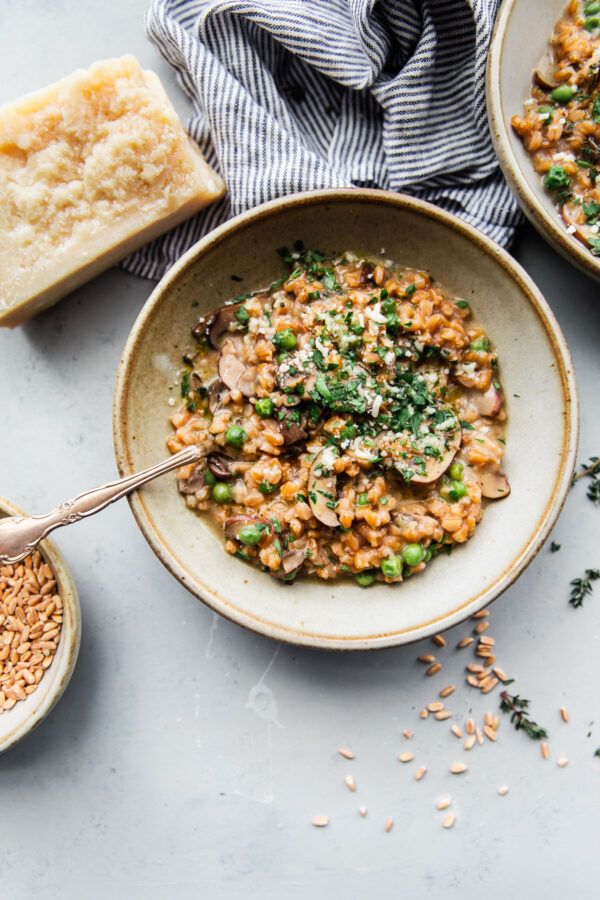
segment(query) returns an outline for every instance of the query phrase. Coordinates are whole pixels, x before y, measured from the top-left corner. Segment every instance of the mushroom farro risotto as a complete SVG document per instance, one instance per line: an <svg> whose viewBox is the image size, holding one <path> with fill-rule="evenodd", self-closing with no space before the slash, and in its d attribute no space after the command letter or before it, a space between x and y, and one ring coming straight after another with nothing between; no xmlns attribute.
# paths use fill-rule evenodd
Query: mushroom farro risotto
<svg viewBox="0 0 600 900"><path fill-rule="evenodd" d="M419 572L438 554L470 539L482 515L482 498L498 499L510 492L501 468L506 418L495 353L482 327L473 320L468 303L453 296L426 273L384 261L368 260L350 252L331 258L295 243L294 251L278 250L293 270L268 288L233 300L201 319L193 329L198 349L186 358L181 383L182 407L170 418L175 430L166 442L173 453L193 443L203 448L201 462L178 469L178 484L188 506L212 519L224 532L226 551L285 581L293 581L300 573L328 579L348 575L364 588L376 581L394 583Z"/></svg>
<svg viewBox="0 0 600 900"><path fill-rule="evenodd" d="M600 255L600 186L597 181L600 170L600 0L584 3L572 0L556 25L546 54L535 71L531 96L524 104L524 116L512 116L512 126L521 137L526 149L531 155L534 168L543 178L543 182L559 209L567 231L578 239L596 256Z"/></svg>

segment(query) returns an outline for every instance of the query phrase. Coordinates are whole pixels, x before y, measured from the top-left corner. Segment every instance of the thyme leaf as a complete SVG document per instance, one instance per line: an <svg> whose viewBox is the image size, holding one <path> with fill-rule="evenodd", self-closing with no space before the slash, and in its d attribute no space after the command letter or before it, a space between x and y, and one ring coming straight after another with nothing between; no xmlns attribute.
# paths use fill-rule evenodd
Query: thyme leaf
<svg viewBox="0 0 600 900"><path fill-rule="evenodd" d="M530 701L519 696L518 694L512 695L506 691L502 691L500 695L500 709L505 713L510 714L510 720L513 724L516 730L524 729L530 738L537 740L548 737L548 733L546 729L540 726L527 715L529 708Z"/></svg>
<svg viewBox="0 0 600 900"><path fill-rule="evenodd" d="M592 583L600 578L600 569L586 569L584 578L578 578L571 581L572 588L569 602L573 607L577 608L583 605L583 602L586 596L592 593L593 588Z"/></svg>

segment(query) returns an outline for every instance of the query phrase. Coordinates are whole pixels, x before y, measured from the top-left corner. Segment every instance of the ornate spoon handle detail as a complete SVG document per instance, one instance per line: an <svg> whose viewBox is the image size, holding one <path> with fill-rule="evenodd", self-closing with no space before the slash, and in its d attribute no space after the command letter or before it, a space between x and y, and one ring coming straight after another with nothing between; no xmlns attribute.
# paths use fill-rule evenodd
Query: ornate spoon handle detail
<svg viewBox="0 0 600 900"><path fill-rule="evenodd" d="M142 471L83 493L74 498L63 503L47 514L26 517L16 516L0 519L0 564L15 564L25 559L50 532L61 526L71 524L98 512L110 504L157 477L189 463L196 461L206 454L200 446L190 446L167 459Z"/></svg>

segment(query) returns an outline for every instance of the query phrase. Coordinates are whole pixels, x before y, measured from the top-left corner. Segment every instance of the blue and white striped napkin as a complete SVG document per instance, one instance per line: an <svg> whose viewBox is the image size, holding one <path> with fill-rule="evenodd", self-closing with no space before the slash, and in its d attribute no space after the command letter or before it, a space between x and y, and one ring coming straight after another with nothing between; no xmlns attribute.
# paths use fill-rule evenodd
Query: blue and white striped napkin
<svg viewBox="0 0 600 900"><path fill-rule="evenodd" d="M226 219L270 199L297 191L349 185L386 188L428 200L463 217L503 245L509 244L521 214L500 172L488 132L485 105L485 64L493 23L500 0L152 0L147 19L148 34L177 73L178 81L193 102L194 114L187 127L209 161L223 176L229 189L224 199L125 260L125 268L138 275L157 279L196 240Z"/></svg>

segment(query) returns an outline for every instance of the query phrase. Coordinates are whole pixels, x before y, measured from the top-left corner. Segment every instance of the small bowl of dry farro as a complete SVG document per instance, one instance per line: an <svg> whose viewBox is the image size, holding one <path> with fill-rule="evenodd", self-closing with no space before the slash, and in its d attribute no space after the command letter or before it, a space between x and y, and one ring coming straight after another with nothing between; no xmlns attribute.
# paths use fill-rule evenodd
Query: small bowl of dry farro
<svg viewBox="0 0 600 900"><path fill-rule="evenodd" d="M556 250L593 278L600 278L600 3L595 0L505 0L499 12L488 58L487 81L488 118L495 149L505 175L527 217Z"/></svg>
<svg viewBox="0 0 600 900"><path fill-rule="evenodd" d="M70 573L63 559L52 543L47 540L23 562L15 565L0 565L0 752L5 751L31 732L50 712L65 690L74 669L79 649L81 625L80 607L76 589ZM24 515L23 511L7 500L0 498L0 519L5 516Z"/></svg>
<svg viewBox="0 0 600 900"><path fill-rule="evenodd" d="M577 439L577 395L571 361L560 330L539 291L506 252L456 217L415 199L383 191L343 189L300 194L268 203L225 224L193 247L159 283L134 326L123 355L115 390L114 429L118 466L124 475L153 463L167 447L173 453L195 445L199 459L132 496L129 501L143 533L161 560L185 586L225 617L275 638L332 650L390 646L432 634L477 611L510 584L534 556L558 514L570 482Z"/></svg>

